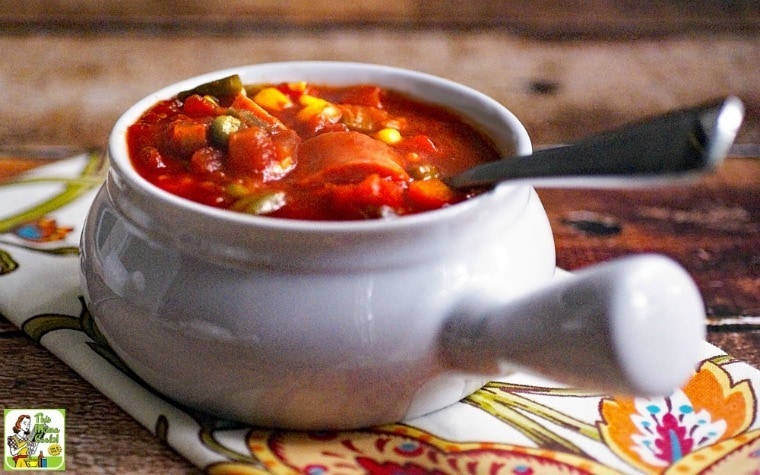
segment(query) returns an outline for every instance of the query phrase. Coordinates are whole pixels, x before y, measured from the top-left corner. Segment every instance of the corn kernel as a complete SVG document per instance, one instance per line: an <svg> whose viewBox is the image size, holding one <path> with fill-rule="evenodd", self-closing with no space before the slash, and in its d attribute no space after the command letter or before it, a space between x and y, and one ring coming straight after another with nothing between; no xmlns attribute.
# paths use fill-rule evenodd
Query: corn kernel
<svg viewBox="0 0 760 475"><path fill-rule="evenodd" d="M380 130L376 134L376 138L387 144L392 145L397 143L401 141L401 135L399 131L395 129L391 128L385 128Z"/></svg>
<svg viewBox="0 0 760 475"><path fill-rule="evenodd" d="M322 99L311 96L301 95L301 103L306 106L300 110L296 116L299 121L307 122L319 116L323 120L333 123L337 122L342 116L342 112L334 105ZM304 97L308 99L303 100Z"/></svg>
<svg viewBox="0 0 760 475"><path fill-rule="evenodd" d="M293 104L289 97L274 87L270 87L260 90L254 97L254 101L261 106L269 110L278 111L292 106Z"/></svg>
<svg viewBox="0 0 760 475"><path fill-rule="evenodd" d="M304 94L299 97L299 101L301 105L306 106L317 106L323 107L327 105L327 101L321 98L306 94Z"/></svg>
<svg viewBox="0 0 760 475"><path fill-rule="evenodd" d="M297 114L297 119L303 122L309 121L310 120L321 112L323 108L323 106L319 104L313 103L308 105L300 110Z"/></svg>

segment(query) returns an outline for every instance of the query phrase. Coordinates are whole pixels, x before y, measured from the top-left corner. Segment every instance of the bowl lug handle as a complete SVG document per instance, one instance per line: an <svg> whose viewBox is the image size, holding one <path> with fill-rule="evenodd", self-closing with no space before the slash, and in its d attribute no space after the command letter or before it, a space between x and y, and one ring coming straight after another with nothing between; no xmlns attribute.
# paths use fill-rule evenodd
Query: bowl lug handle
<svg viewBox="0 0 760 475"><path fill-rule="evenodd" d="M639 255L589 267L523 297L498 305L486 305L481 302L467 302L458 308L445 323L440 334L439 349L446 365L453 369L492 376L517 368L540 374L567 384L611 393L647 396L668 395L690 377L700 359L701 343L705 336L705 316L704 305L697 286L684 269L669 258L657 255Z"/></svg>

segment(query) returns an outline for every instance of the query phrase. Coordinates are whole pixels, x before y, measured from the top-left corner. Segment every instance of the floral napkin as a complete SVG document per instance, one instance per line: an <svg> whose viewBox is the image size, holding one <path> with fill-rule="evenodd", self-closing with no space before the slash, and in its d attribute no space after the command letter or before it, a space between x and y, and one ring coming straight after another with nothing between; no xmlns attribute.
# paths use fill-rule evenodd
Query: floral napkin
<svg viewBox="0 0 760 475"><path fill-rule="evenodd" d="M0 182L0 312L156 434L158 443L167 443L197 466L212 474L253 473L349 473L485 473L522 475L552 473L657 473L680 474L703 473L760 473L760 435L756 394L760 385L760 372L705 342L702 361L687 384L667 398L624 399L568 388L530 375L516 374L490 383L462 401L430 415L396 424L351 431L296 432L248 426L216 419L183 409L135 380L100 335L80 296L77 248L84 217L104 174L105 162L98 154L84 154L44 166L16 177L13 182Z"/></svg>

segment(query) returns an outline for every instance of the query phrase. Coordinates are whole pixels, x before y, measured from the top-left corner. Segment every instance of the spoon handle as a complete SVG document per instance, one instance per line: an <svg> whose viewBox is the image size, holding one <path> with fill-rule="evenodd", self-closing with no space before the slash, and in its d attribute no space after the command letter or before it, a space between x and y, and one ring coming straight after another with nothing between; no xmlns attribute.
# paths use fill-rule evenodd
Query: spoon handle
<svg viewBox="0 0 760 475"><path fill-rule="evenodd" d="M486 187L508 180L525 180L544 186L586 186L590 187L629 186L641 182L649 183L654 179L666 180L712 170L724 159L735 137L743 117L744 109L742 102L735 96L720 101L668 113L641 121L610 132L588 138L571 145L538 151L530 155L501 160L478 166L447 180L448 185L457 188Z"/></svg>

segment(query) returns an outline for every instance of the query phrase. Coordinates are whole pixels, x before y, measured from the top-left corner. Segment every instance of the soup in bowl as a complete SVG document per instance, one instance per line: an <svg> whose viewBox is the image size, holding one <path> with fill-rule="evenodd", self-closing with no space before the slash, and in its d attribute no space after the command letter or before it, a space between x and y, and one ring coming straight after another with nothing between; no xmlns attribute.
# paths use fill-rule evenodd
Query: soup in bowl
<svg viewBox="0 0 760 475"><path fill-rule="evenodd" d="M413 214L449 206L474 196L479 190L460 191L450 188L444 180L459 172L500 158L499 152L486 137L463 118L441 106L419 101L398 91L373 84L330 86L303 81L244 85L236 73L184 91L151 107L127 130L127 144L133 165L143 177L158 187L197 202L256 215L297 219L333 221L380 218Z"/></svg>
<svg viewBox="0 0 760 475"><path fill-rule="evenodd" d="M462 371L441 355L441 331L456 309L508 301L547 284L555 274L554 246L548 219L534 190L526 184L502 184L489 191L455 192L445 187L445 176L484 160L531 153L530 140L519 120L501 104L466 86L419 72L377 65L331 62L293 62L245 66L186 80L151 94L126 111L113 128L108 147L110 171L87 217L81 244L82 284L89 311L116 354L144 382L179 403L222 417L261 425L305 429L352 428L402 420L438 410L472 393L495 374ZM478 156L436 163L429 149L450 150L433 126L415 128L402 122L430 116L457 124L459 132ZM308 126L290 120L314 103L338 109L344 119ZM349 103L375 107L380 120L370 126L346 125ZM244 87L230 96L197 87L235 76ZM345 149L368 152L372 158L343 169ZM263 116L252 119L239 111L246 107ZM275 102L255 101L264 90ZM308 157L319 157L322 167L311 166ZM283 95L292 105L276 110Z"/></svg>

